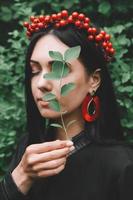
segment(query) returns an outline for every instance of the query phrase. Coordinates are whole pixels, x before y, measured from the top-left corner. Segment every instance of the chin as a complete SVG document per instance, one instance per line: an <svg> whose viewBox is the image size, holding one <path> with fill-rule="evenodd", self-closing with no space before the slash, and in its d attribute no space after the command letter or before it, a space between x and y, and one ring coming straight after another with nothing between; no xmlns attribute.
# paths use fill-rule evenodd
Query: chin
<svg viewBox="0 0 133 200"><path fill-rule="evenodd" d="M55 119L60 118L60 113L49 109L48 109L44 111L40 111L41 116L45 118L51 119Z"/></svg>

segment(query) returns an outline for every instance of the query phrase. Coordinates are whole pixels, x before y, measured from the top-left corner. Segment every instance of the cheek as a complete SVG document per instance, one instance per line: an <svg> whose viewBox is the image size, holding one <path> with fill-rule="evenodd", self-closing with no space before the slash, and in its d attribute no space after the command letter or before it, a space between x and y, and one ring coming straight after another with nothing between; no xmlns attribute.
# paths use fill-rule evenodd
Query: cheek
<svg viewBox="0 0 133 200"><path fill-rule="evenodd" d="M87 94L86 85L84 84L77 84L75 89L72 91L72 95L75 102L81 104Z"/></svg>
<svg viewBox="0 0 133 200"><path fill-rule="evenodd" d="M75 88L73 91L77 97L79 96L80 97L85 96L88 90L88 83L86 75L84 72L81 72L81 74L78 73L78 74L74 76L75 78L73 82L74 82L76 87Z"/></svg>
<svg viewBox="0 0 133 200"><path fill-rule="evenodd" d="M69 110L75 109L75 108L79 107L82 103L88 92L87 91L87 83L84 79L80 77L81 78L75 78L75 81L73 78L73 81L72 80L71 78L71 83L72 81L73 83L74 81L76 87L66 96L62 98L62 105L66 106L68 109Z"/></svg>

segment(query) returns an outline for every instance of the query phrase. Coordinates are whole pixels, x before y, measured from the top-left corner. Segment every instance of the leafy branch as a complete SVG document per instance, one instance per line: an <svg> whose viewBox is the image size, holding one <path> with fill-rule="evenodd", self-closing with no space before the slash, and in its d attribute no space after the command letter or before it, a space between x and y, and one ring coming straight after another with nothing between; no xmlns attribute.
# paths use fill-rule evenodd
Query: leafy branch
<svg viewBox="0 0 133 200"><path fill-rule="evenodd" d="M71 125L77 120L73 120L69 122L68 123L65 127L65 125L63 117L64 112L61 110L61 106L60 101L61 97L68 95L70 91L72 91L75 87L75 83L70 82L62 86L62 79L68 75L69 74L69 70L68 63L70 60L77 59L79 56L81 49L81 47L80 46L77 46L70 48L65 51L64 55L57 51L49 51L49 55L53 60L52 68L51 72L48 73L44 75L44 78L48 80L58 80L60 81L59 86L60 97L59 102L56 97L54 93L49 92L43 96L43 100L45 101L49 101L49 106L54 110L57 112L60 112L61 122L63 124L53 123L49 125L55 127L56 127L64 129L66 136L66 138L68 138L67 129ZM65 113L67 112L66 110Z"/></svg>

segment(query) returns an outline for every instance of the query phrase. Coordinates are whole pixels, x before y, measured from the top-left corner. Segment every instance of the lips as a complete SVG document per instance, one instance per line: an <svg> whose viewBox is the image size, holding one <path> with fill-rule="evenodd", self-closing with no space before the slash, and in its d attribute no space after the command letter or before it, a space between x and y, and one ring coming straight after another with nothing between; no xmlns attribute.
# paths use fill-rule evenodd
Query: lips
<svg viewBox="0 0 133 200"><path fill-rule="evenodd" d="M49 104L49 102L45 101L42 100L42 98L38 98L37 101L42 107L47 107Z"/></svg>
<svg viewBox="0 0 133 200"><path fill-rule="evenodd" d="M49 102L47 102L40 100L39 103L42 107L47 107L49 104Z"/></svg>

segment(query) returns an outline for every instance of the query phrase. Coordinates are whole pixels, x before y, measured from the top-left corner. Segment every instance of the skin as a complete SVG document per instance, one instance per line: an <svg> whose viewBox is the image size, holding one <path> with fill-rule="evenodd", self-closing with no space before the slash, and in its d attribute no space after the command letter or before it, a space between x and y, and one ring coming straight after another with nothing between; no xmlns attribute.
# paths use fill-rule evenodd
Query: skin
<svg viewBox="0 0 133 200"><path fill-rule="evenodd" d="M43 74L50 72L51 68L51 63L52 59L50 58L48 53L50 50L57 51L64 53L69 47L63 43L56 37L49 34L50 35L43 36L36 44L31 57L30 68L31 66L33 77L32 75L31 83L32 93L37 106L39 110L41 115L44 117L53 119L56 122L60 123L60 113L53 110L48 106L48 102L42 102L41 99L46 92L51 92L55 94L57 98L61 105L62 110L66 112L63 117L66 124L73 119L77 121L67 130L69 138L73 137L74 135L79 133L83 129L84 125L84 121L81 114L81 105L83 101L87 94L97 90L101 82L99 68L93 74L89 75L87 74L83 64L79 59L72 60L69 64L70 74L62 79L62 85L71 82L75 83L76 85L75 89L71 91L68 95L62 98L60 97L59 86L59 80L47 80L43 78ZM50 142L46 142L39 144L35 144L29 145L26 149L24 154L18 166L14 169L12 173L12 177L17 186L22 193L27 194L27 193L36 179L40 178L44 178L55 175L61 172L65 167L68 155L70 151L74 149L73 143L69 140L66 140L64 132L62 129L57 129L57 134L56 136L57 140Z"/></svg>

